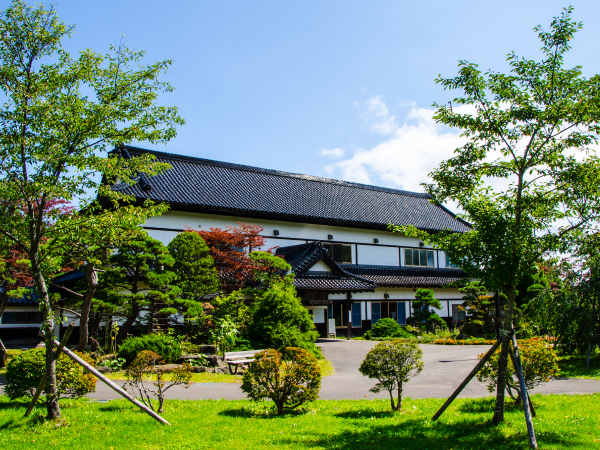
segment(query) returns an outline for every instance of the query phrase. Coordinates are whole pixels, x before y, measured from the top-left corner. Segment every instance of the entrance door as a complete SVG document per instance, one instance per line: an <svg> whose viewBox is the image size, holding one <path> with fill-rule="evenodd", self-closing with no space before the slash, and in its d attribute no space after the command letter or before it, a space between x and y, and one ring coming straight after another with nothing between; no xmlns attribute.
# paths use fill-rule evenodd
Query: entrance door
<svg viewBox="0 0 600 450"><path fill-rule="evenodd" d="M361 313L361 304L359 303L354 303L351 305L352 317L352 327L360 327L362 326Z"/></svg>
<svg viewBox="0 0 600 450"><path fill-rule="evenodd" d="M398 324L403 325L407 324L406 323L406 313L405 302L397 302L397 320Z"/></svg>
<svg viewBox="0 0 600 450"><path fill-rule="evenodd" d="M371 313L372 321L372 325L375 325L381 318L381 304L379 303L371 303L372 312Z"/></svg>

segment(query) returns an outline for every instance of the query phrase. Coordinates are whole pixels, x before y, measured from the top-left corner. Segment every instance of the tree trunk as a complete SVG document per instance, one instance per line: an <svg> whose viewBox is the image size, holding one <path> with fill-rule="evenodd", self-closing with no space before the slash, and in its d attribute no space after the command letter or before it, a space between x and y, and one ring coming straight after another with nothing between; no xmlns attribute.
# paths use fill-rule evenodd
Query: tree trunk
<svg viewBox="0 0 600 450"><path fill-rule="evenodd" d="M501 351L499 359L499 366L497 384L497 391L495 408L492 423L496 424L504 422L504 407L506 383L506 375L508 362L510 341L510 336L512 328L515 294L515 287L511 287L508 293L507 299L507 303L505 307L505 315L502 330L502 342Z"/></svg>
<svg viewBox="0 0 600 450"><path fill-rule="evenodd" d="M86 273L87 289L84 297L81 312L80 322L78 351L83 352L85 351L88 343L88 336L89 338L88 327L89 315L93 297L98 286L98 275L93 264L88 262Z"/></svg>
<svg viewBox="0 0 600 450"><path fill-rule="evenodd" d="M402 409L402 383L400 382L398 386L397 401L397 406L396 410L399 411L403 410Z"/></svg>
<svg viewBox="0 0 600 450"><path fill-rule="evenodd" d="M45 370L46 374L46 396L47 420L54 420L60 418L61 414L57 389L56 374L56 355L54 351L54 313L52 309L45 281L42 274L37 252L30 256L32 271L39 298L39 308L43 315L43 323L42 327L44 335L46 354L45 360L46 364Z"/></svg>
<svg viewBox="0 0 600 450"><path fill-rule="evenodd" d="M141 308L137 301L133 301L132 306L132 311L120 329L117 338L117 344L120 345L126 337L134 323L138 318Z"/></svg>

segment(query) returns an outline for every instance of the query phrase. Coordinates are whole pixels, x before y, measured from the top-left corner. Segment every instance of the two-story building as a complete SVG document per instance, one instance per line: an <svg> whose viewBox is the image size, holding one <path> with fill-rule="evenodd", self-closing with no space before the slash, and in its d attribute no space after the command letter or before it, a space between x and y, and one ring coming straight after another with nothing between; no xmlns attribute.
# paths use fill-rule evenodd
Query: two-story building
<svg viewBox="0 0 600 450"><path fill-rule="evenodd" d="M415 291L420 287L432 288L443 306L438 314L449 322L465 319L458 307L462 302L462 294L455 288L446 287L451 283L465 277L464 272L452 266L443 252L429 247L417 239L390 232L387 224L410 225L432 232L443 230L462 232L470 230L470 226L444 207L432 204L429 194L418 193L227 163L124 146L112 152L128 158L150 153L173 168L151 179L142 174L135 185L118 184L114 188L134 196L141 201L149 199L170 204L170 210L161 216L149 219L143 226L151 236L167 244L178 233L188 228L208 230L242 222L255 224L264 228L265 248L278 247L276 252L289 262L295 275L295 286L321 335L340 334L361 335L381 318L393 318L403 325L411 314Z"/></svg>

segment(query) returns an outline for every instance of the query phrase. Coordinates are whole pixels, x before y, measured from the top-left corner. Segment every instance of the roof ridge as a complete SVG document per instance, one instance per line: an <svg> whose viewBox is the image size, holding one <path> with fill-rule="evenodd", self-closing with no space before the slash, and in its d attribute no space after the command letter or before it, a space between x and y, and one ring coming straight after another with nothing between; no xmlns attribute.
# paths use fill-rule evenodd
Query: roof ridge
<svg viewBox="0 0 600 450"><path fill-rule="evenodd" d="M208 159L170 153L126 145L122 145L117 148L127 149L131 153L148 153L184 162L200 163L213 166L229 168L231 169L261 173L290 178L294 178L323 183L342 186L353 187L362 189L382 192L386 192L398 195L421 198L433 198L428 194L389 188L346 181L310 175L293 173L282 171L219 161ZM109 153L116 152L116 148Z"/></svg>

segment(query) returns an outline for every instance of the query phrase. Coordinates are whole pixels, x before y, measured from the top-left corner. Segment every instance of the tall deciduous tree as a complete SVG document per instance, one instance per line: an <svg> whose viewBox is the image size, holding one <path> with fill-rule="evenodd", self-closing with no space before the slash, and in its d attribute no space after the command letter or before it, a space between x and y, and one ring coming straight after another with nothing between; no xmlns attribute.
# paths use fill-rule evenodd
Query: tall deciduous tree
<svg viewBox="0 0 600 450"><path fill-rule="evenodd" d="M503 291L506 295L494 422L504 421L504 397L507 362L517 286L521 276L529 271L546 251L565 250L571 237L591 230L598 217L598 201L600 197L600 162L589 145L596 143L600 127L600 76L584 77L580 66L566 68L564 59L572 38L582 25L571 19L572 8L568 8L552 21L550 31L536 27L542 46L543 59L539 62L519 57L514 52L507 55L511 73L505 74L489 71L483 73L476 64L461 60L458 77L436 79L445 89L462 91L462 96L447 104L436 105L435 121L460 130L468 142L430 174L433 182L424 186L436 202L455 201L464 212L464 218L473 225L473 230L463 234L446 232L432 235L407 227L395 228L413 236L419 236L447 252L450 258L475 278L479 279L490 289ZM467 107L467 111L453 108L453 104Z"/></svg>
<svg viewBox="0 0 600 450"><path fill-rule="evenodd" d="M160 75L170 66L170 60L142 66L143 52L134 52L123 45L112 47L106 56L86 49L73 59L60 43L70 36L74 28L61 22L53 9L46 9L42 6L30 7L22 0L14 0L12 4L0 14L0 86L4 99L0 115L0 235L19 246L28 256L44 319L43 330L46 345L47 403L48 419L54 419L60 416L56 384L53 332L55 323L47 287L46 255L51 254L53 238L75 232L73 221L64 222L61 212L48 213L46 206L49 199L62 198L68 201L87 198L88 193L94 191L117 206L128 199L119 191L114 191L100 180L118 180L131 184L141 170L151 176L167 167L158 164L149 156L131 159L103 158L103 152L117 144L135 141L166 142L176 134L176 126L183 123L175 108L159 106L155 104L159 92L172 91L171 85L160 81Z"/></svg>

